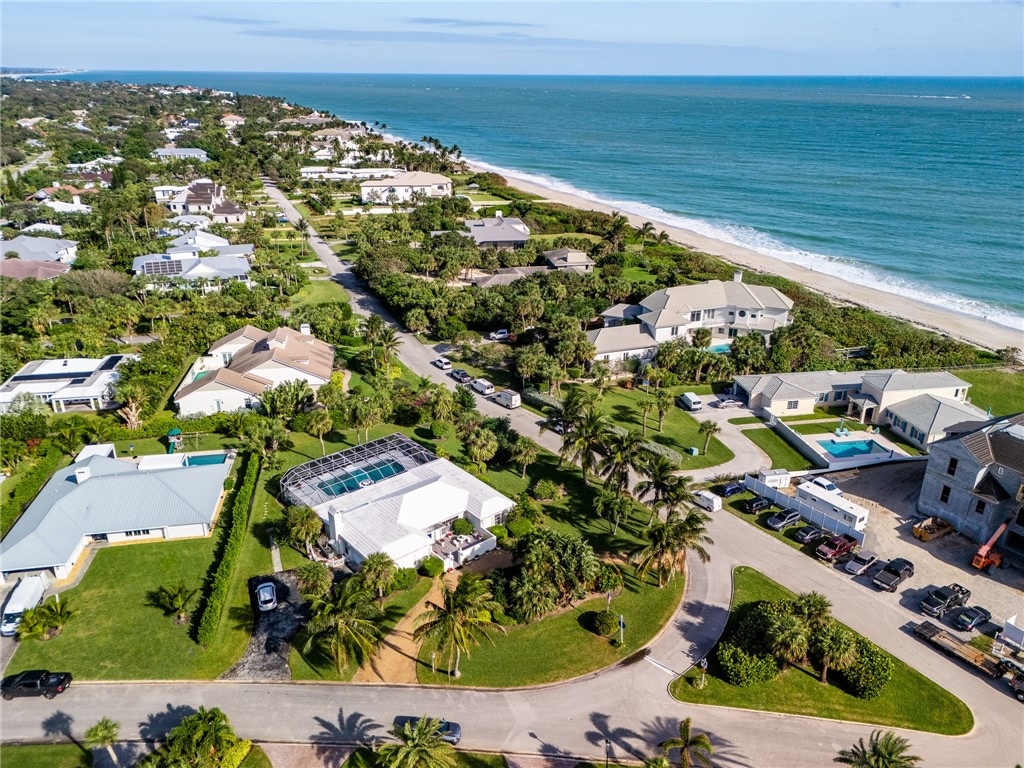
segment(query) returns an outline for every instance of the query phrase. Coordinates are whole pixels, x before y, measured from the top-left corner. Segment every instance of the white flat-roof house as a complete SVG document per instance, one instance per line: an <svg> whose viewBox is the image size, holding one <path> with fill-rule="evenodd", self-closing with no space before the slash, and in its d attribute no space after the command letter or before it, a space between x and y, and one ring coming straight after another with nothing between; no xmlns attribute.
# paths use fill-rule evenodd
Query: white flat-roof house
<svg viewBox="0 0 1024 768"><path fill-rule="evenodd" d="M970 384L947 372L907 372L901 369L844 372L824 371L739 376L734 378L734 393L745 399L752 410L780 416L811 414L816 407L846 406L848 418L864 424L887 425L911 442L923 447L945 436L947 427L960 422L985 419L986 413L966 401Z"/></svg>
<svg viewBox="0 0 1024 768"><path fill-rule="evenodd" d="M196 148L188 148L166 147L155 150L152 156L166 163L174 160L191 159L196 159L204 163L209 161L209 157L204 150Z"/></svg>
<svg viewBox="0 0 1024 768"><path fill-rule="evenodd" d="M113 459L113 445L102 451L89 450L90 445L71 466L56 471L0 544L0 580L13 573L49 571L59 580L68 579L86 547L93 542L124 543L206 536L219 511L224 491L223 485L231 467L230 455L222 462L189 466L186 454L146 457L140 462Z"/></svg>
<svg viewBox="0 0 1024 768"><path fill-rule="evenodd" d="M0 386L0 413L7 412L12 402L19 394L26 393L51 406L58 413L70 410L100 410L116 408L119 404L114 400L114 386L119 378L118 368L127 360L138 359L133 355L115 354L100 358L68 358L48 360L38 360L27 363Z"/></svg>
<svg viewBox="0 0 1024 768"><path fill-rule="evenodd" d="M283 326L270 332L246 325L212 345L205 356L198 357L172 398L181 415L188 416L256 408L260 405L260 397L265 390L287 381L305 380L315 392L329 380L333 369L334 354L333 347L308 335Z"/></svg>
<svg viewBox="0 0 1024 768"><path fill-rule="evenodd" d="M409 171L389 179L369 180L360 184L361 199L363 203L382 203L389 204L410 202L416 194L428 198L452 196L452 181L443 175L419 171Z"/></svg>
<svg viewBox="0 0 1024 768"><path fill-rule="evenodd" d="M19 235L11 239L0 243L0 250L3 256L11 252L16 253L18 258L24 261L49 261L67 264L74 262L77 257L77 241L39 236L31 236Z"/></svg>
<svg viewBox="0 0 1024 768"><path fill-rule="evenodd" d="M252 285L249 276L251 269L250 260L254 252L254 246L250 244L231 245L227 239L199 229L186 232L172 240L167 252L162 254L148 254L133 258L134 274L167 278L169 282L202 285L202 290L207 293L221 290L224 283L241 282L247 286ZM150 289L157 287L154 282Z"/></svg>
<svg viewBox="0 0 1024 768"><path fill-rule="evenodd" d="M340 168L328 166L305 166L300 169L300 177L304 179L313 179L347 181L362 179L379 179L394 178L406 172L401 169L389 168Z"/></svg>
<svg viewBox="0 0 1024 768"><path fill-rule="evenodd" d="M515 502L450 462L440 458L403 435L397 433L295 467L280 478L282 493L288 503L309 506L325 521L332 548L356 567L375 551L389 554L399 567L413 567L432 555L439 557L447 568L454 568L495 548L497 542L487 528L502 523ZM476 529L473 535L454 536L451 525L460 518L468 520Z"/></svg>
<svg viewBox="0 0 1024 768"><path fill-rule="evenodd" d="M649 295L637 305L618 304L602 313L606 327L589 332L588 336L596 348L596 360L617 361L633 357L652 357L658 344L681 339L692 341L692 333L703 326L711 330L713 344L729 344L734 337L757 332L767 340L775 329L789 324L793 301L774 288L748 285L742 281L742 272L737 271L730 282L715 280L699 284L662 289ZM638 324L624 325L630 320L637 320Z"/></svg>

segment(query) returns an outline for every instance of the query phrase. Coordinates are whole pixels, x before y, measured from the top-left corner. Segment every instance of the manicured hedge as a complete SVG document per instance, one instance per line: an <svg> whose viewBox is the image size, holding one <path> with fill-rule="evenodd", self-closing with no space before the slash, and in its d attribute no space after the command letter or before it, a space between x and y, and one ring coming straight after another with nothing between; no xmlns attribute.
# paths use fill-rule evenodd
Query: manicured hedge
<svg viewBox="0 0 1024 768"><path fill-rule="evenodd" d="M55 448L51 448L42 456L38 460L36 464L21 478L9 499L4 502L2 533L5 534L10 527L17 521L24 509L35 497L47 481L54 473L62 458L61 452Z"/></svg>
<svg viewBox="0 0 1024 768"><path fill-rule="evenodd" d="M472 535L475 530L471 522L462 517L454 521L452 525L452 532L456 535Z"/></svg>
<svg viewBox="0 0 1024 768"><path fill-rule="evenodd" d="M533 388L526 388L522 393L522 400L529 405L541 409L548 409L558 411L562 411L562 401L554 396L542 393Z"/></svg>
<svg viewBox="0 0 1024 768"><path fill-rule="evenodd" d="M248 525L249 511L259 472L259 461L250 456L247 460L247 464L243 481L235 494L231 507L229 520L230 530L207 597L198 624L197 639L202 646L209 646L215 639L234 572L234 568L242 546Z"/></svg>
<svg viewBox="0 0 1024 768"><path fill-rule="evenodd" d="M520 518L507 524L508 533L512 536L518 538L530 533L533 529L533 525L531 521L524 518Z"/></svg>
<svg viewBox="0 0 1024 768"><path fill-rule="evenodd" d="M442 560L435 556L430 556L423 561L420 565L421 572L426 576L433 578L438 576L443 572L444 564Z"/></svg>
<svg viewBox="0 0 1024 768"><path fill-rule="evenodd" d="M870 699L877 697L892 678L893 663L889 655L873 644L865 639L857 637L857 658L851 665L842 671L843 676L849 685L853 694L859 698Z"/></svg>
<svg viewBox="0 0 1024 768"><path fill-rule="evenodd" d="M144 422L139 429L131 430L121 426L111 429L109 439L120 441L145 438L153 438L166 436L169 431L175 428L180 429L185 433L203 433L226 432L236 414L226 412L194 418L180 418L164 413L158 414Z"/></svg>

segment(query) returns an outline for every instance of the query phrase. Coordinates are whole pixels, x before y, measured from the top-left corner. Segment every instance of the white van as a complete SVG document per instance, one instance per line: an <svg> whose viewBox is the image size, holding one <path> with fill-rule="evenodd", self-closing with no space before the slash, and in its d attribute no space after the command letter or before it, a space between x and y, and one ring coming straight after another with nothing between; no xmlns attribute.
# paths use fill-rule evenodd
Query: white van
<svg viewBox="0 0 1024 768"><path fill-rule="evenodd" d="M487 380L482 378L472 380L471 387L478 393L482 395L487 396L494 394L495 388L493 384Z"/></svg>
<svg viewBox="0 0 1024 768"><path fill-rule="evenodd" d="M45 579L41 574L24 578L13 589L4 607L0 621L0 635L9 637L16 634L18 625L21 623L24 612L35 608L41 603L47 584Z"/></svg>
<svg viewBox="0 0 1024 768"><path fill-rule="evenodd" d="M510 410L521 406L521 397L519 393L509 390L502 390L495 396L494 401Z"/></svg>
<svg viewBox="0 0 1024 768"><path fill-rule="evenodd" d="M709 511L716 511L722 509L722 498L710 491L704 490L699 490L694 493L694 501L697 506Z"/></svg>
<svg viewBox="0 0 1024 768"><path fill-rule="evenodd" d="M690 411L696 411L701 410L703 406L703 402L697 394L690 392L686 392L677 397L677 403L682 407Z"/></svg>

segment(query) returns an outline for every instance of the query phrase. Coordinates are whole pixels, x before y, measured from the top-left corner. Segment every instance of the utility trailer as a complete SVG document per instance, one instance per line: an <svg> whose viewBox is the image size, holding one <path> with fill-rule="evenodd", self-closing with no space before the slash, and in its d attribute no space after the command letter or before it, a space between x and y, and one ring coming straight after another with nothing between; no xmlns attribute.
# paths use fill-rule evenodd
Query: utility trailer
<svg viewBox="0 0 1024 768"><path fill-rule="evenodd" d="M991 678L999 678L1005 673L1004 665L997 657L980 650L961 640L949 632L930 622L926 621L914 626L914 632L917 636L936 647L950 657L956 656L979 670Z"/></svg>

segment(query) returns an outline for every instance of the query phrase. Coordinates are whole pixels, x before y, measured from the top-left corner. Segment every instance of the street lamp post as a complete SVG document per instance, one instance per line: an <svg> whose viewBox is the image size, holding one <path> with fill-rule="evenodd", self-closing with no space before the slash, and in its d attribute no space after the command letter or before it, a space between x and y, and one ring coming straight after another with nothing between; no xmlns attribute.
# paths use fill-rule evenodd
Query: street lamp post
<svg viewBox="0 0 1024 768"><path fill-rule="evenodd" d="M609 764L609 756L611 748L611 743L610 739L605 739L605 744L606 748L605 753L605 768L608 768Z"/></svg>

